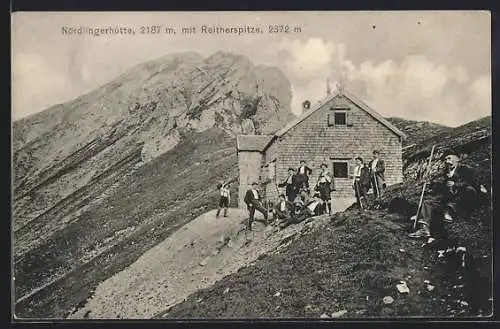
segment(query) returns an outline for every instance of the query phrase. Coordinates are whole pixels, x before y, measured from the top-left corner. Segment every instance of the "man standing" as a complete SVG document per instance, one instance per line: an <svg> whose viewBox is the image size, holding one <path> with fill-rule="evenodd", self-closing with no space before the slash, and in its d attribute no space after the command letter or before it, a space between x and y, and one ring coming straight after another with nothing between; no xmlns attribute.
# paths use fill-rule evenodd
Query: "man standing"
<svg viewBox="0 0 500 329"><path fill-rule="evenodd" d="M222 208L224 208L224 217L227 217L227 213L230 201L230 192L229 187L230 189L230 184L228 183L222 183L221 187L220 188L220 192L219 207L216 214L216 217L218 217Z"/></svg>
<svg viewBox="0 0 500 329"><path fill-rule="evenodd" d="M300 162L300 166L297 171L296 184L296 191L298 191L302 188L304 188L309 191L309 177L312 173L312 170L306 165L306 161L305 160L301 160Z"/></svg>
<svg viewBox="0 0 500 329"><path fill-rule="evenodd" d="M365 205L367 200L366 195L370 187L370 171L366 165L361 157L355 158L356 163L356 167L354 168L353 179L353 188L355 192L355 196L358 204L361 209L363 209L363 205L362 203L364 199Z"/></svg>
<svg viewBox="0 0 500 329"><path fill-rule="evenodd" d="M252 228L252 224L254 220L255 210L257 210L263 214L265 219L265 225L268 226L268 213L266 209L262 206L261 202L261 198L259 193L257 190L258 184L255 182L252 183L252 188L247 191L244 198L244 202L247 204L247 208L249 212L249 218L247 227L250 232Z"/></svg>
<svg viewBox="0 0 500 329"><path fill-rule="evenodd" d="M375 199L378 200L383 194L386 186L385 179L385 165L384 161L380 157L380 152L377 150L373 150L373 160L369 163L370 173L370 179L371 183L374 193Z"/></svg>
<svg viewBox="0 0 500 329"><path fill-rule="evenodd" d="M482 193L487 193L486 188L482 185L478 186L474 171L470 167L460 164L460 158L456 153L451 151L445 154L445 168L441 180L433 184L431 192L428 198L422 203L421 214L421 220L418 221L419 229L415 232L408 235L413 238L429 237L438 238L446 236L444 228L444 222L452 222L459 215L467 216L473 210L478 206L478 191ZM411 220L416 220L414 215Z"/></svg>
<svg viewBox="0 0 500 329"><path fill-rule="evenodd" d="M298 190L296 190L296 180L295 169L293 168L289 168L288 171L288 175L286 179L283 183L278 184L278 187L285 187L285 191L288 201L293 202L298 192Z"/></svg>
<svg viewBox="0 0 500 329"><path fill-rule="evenodd" d="M328 211L328 214L331 214L331 194L332 178L331 174L327 171L327 165L323 163L320 166L321 171L318 178L318 181L315 188L319 193L320 198L321 198L326 206L326 210Z"/></svg>

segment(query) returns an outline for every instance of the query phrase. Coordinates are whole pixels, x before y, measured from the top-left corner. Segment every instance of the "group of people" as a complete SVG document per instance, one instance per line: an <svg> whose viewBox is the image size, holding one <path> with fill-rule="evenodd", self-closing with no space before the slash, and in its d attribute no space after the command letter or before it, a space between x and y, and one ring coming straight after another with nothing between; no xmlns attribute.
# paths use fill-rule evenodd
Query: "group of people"
<svg viewBox="0 0 500 329"><path fill-rule="evenodd" d="M310 178L313 171L307 164L305 160L301 160L298 169L290 167L286 179L276 186L285 189L285 193L280 195L272 210L273 217L279 221L280 227L285 227L291 224L300 222L306 218L312 216L332 213L331 191L335 191L335 183L333 175L328 171L328 165L324 163L320 165L320 169L312 194L310 188ZM354 168L352 185L358 205L363 209L367 204L367 194L371 187L376 201L382 195L386 187L385 178L385 163L380 157L380 152L376 149L373 153L373 158L367 166L361 157L356 157L356 167ZM251 188L246 192L244 200L247 206L249 213L248 229L250 230L256 210L263 214L266 224L268 223L268 210L263 206L258 189L258 183L254 182Z"/></svg>
<svg viewBox="0 0 500 329"><path fill-rule="evenodd" d="M335 190L334 178L328 170L328 166L324 163L320 165L320 170L311 198L309 181L313 171L307 165L303 159L297 169L289 168L288 175L284 181L276 186L285 189L285 194L281 193L271 210L264 207L263 200L259 191L257 182L253 182L251 187L246 193L244 198L249 214L247 229L251 231L256 211L262 213L266 225L269 225L269 213L273 213L273 217L279 227L283 228L291 224L298 223L309 217L324 214L332 214L331 192ZM485 186L478 184L475 173L471 168L461 164L459 155L453 152L449 152L444 156L445 168L441 181L433 185L431 195L423 201L416 231L408 235L412 238L428 237L430 242L443 234L443 225L452 221L456 216L469 214L487 193ZM385 163L380 157L379 151L375 150L373 154L373 158L367 165L360 156L355 158L356 163L352 175L352 185L358 206L362 209L369 205L367 195L372 188L375 201L370 205L375 208L379 207L378 201L386 189L385 174ZM219 205L216 216L218 217L222 209L226 218L230 200L230 183L219 183L220 196ZM415 215L410 220L417 220Z"/></svg>

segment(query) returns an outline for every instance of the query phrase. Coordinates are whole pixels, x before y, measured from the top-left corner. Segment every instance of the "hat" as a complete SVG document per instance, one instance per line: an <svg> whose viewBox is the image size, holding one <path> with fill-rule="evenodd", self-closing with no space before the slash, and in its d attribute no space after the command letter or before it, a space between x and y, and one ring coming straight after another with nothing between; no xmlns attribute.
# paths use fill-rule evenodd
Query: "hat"
<svg viewBox="0 0 500 329"><path fill-rule="evenodd" d="M284 194L280 194L279 197L280 199L281 197L285 198L285 195Z"/></svg>
<svg viewBox="0 0 500 329"><path fill-rule="evenodd" d="M458 152L455 151L451 149L446 150L443 154L443 157L450 156L448 155L453 155L459 157L459 156Z"/></svg>
<svg viewBox="0 0 500 329"><path fill-rule="evenodd" d="M296 199L294 202L295 205L303 205L304 204L302 200L300 199Z"/></svg>
<svg viewBox="0 0 500 329"><path fill-rule="evenodd" d="M360 160L360 162L363 162L363 159L360 157L356 157L355 160Z"/></svg>
<svg viewBox="0 0 500 329"><path fill-rule="evenodd" d="M295 169L291 167L290 168L289 166L288 171L295 171Z"/></svg>
<svg viewBox="0 0 500 329"><path fill-rule="evenodd" d="M252 184L252 186L255 185L260 185L256 182L252 182L251 186Z"/></svg>
<svg viewBox="0 0 500 329"><path fill-rule="evenodd" d="M328 167L327 164L323 163L320 165L320 168L323 167L327 168Z"/></svg>
<svg viewBox="0 0 500 329"><path fill-rule="evenodd" d="M373 150L373 154L380 154L380 151L376 149L377 150Z"/></svg>

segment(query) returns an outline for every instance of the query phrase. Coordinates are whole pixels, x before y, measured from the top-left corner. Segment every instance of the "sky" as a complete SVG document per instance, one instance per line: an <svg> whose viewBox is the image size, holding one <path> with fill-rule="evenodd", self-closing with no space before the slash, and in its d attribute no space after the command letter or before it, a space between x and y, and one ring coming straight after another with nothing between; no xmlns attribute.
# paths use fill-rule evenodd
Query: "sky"
<svg viewBox="0 0 500 329"><path fill-rule="evenodd" d="M43 110L50 106L71 100L104 84L139 63L157 58L173 52L192 51L208 56L220 50L246 55L253 63L279 67L289 79L292 87L292 111L299 115L302 102L307 99L314 103L325 97L327 79L333 91L339 83L382 115L434 122L450 126L456 126L491 114L491 16L485 11L415 11L411 12L162 12L15 13L11 17L12 33L12 119L16 120ZM62 27L124 27L133 29L136 34L90 36L62 34ZM234 35L201 34L201 25L230 27L259 26L264 33ZM290 27L289 33L268 33L269 25L286 25ZM141 26L161 26L161 34L140 34ZM182 34L181 28L193 26L198 30L196 34ZM174 27L176 34L165 33L165 27Z"/></svg>

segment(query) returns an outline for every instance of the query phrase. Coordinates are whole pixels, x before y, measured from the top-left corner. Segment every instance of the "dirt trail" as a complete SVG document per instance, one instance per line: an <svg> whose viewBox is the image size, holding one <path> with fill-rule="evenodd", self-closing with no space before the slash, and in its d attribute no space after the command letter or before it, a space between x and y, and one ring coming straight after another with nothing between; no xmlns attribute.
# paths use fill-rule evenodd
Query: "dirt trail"
<svg viewBox="0 0 500 329"><path fill-rule="evenodd" d="M186 297L200 289L207 288L222 278L255 261L259 256L277 248L303 229L318 220L317 218L280 230L272 226L266 227L259 222L255 222L252 241L248 244L243 222L248 212L237 209L230 209L230 217L215 218L215 211L208 212L188 223L167 239L144 254L133 264L121 272L101 283L84 307L69 315L68 318L114 319L121 318L133 319L159 317L171 306L183 301ZM344 210L351 202L347 200L339 205L337 211Z"/></svg>

